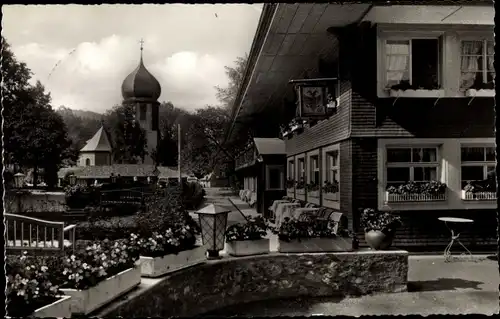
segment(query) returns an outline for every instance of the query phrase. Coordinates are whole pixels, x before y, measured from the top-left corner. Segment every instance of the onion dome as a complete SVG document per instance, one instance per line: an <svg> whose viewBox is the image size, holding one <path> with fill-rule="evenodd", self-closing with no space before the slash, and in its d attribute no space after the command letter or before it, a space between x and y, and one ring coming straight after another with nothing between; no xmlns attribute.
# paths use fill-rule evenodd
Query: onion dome
<svg viewBox="0 0 500 319"><path fill-rule="evenodd" d="M141 56L139 66L131 73L126 77L122 84L122 95L125 101L157 101L161 94L161 87L159 83L155 77L147 70L143 63L142 54L142 47L141 50Z"/></svg>

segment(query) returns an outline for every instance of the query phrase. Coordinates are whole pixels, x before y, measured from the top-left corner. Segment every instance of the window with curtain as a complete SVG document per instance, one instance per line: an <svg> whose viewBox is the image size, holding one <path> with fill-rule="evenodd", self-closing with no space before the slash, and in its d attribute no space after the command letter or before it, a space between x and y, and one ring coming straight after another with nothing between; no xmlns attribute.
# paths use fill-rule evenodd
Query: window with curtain
<svg viewBox="0 0 500 319"><path fill-rule="evenodd" d="M461 147L461 178L462 188L464 188L469 182L482 181L490 179L495 180L496 176L496 170L495 147Z"/></svg>
<svg viewBox="0 0 500 319"><path fill-rule="evenodd" d="M320 172L319 167L319 156L317 155L310 157L311 161L310 166L310 183L315 184L319 184L319 176Z"/></svg>
<svg viewBox="0 0 500 319"><path fill-rule="evenodd" d="M439 69L440 39L417 39L395 40L386 40L385 49L386 88L392 88L396 89L397 86L411 87L416 89L420 88L427 89L438 89L440 86L440 71Z"/></svg>
<svg viewBox="0 0 500 319"><path fill-rule="evenodd" d="M403 148L399 147L387 148L387 168L387 186L397 186L410 181L419 182L426 182L438 180L438 171L439 167L438 156L438 147L407 147Z"/></svg>
<svg viewBox="0 0 500 319"><path fill-rule="evenodd" d="M461 41L461 74L460 85L461 89L469 89L474 88L478 89L485 88L494 89L494 83L495 74L494 63L494 41L479 40L477 41Z"/></svg>
<svg viewBox="0 0 500 319"><path fill-rule="evenodd" d="M328 152L326 155L327 169L326 180L332 183L339 180L338 176L339 170L339 152L337 151L331 151L333 152Z"/></svg>

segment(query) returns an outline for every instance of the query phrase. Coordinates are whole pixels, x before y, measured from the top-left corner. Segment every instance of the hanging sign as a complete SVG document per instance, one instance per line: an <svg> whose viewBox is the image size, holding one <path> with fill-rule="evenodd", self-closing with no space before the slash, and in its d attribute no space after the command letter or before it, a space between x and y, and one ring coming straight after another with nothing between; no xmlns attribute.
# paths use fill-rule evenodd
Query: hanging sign
<svg viewBox="0 0 500 319"><path fill-rule="evenodd" d="M337 82L337 78L321 78L319 79L309 79L293 80L289 83L294 83L297 94L297 106L296 117L302 119L320 120L326 118L332 114L332 111L336 110L338 103L338 99L332 82Z"/></svg>

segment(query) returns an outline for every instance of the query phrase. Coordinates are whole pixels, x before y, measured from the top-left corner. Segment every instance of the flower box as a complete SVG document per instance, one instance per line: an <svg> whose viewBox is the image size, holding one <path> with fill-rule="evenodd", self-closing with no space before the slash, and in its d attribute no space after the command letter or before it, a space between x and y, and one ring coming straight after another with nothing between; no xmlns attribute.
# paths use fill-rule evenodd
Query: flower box
<svg viewBox="0 0 500 319"><path fill-rule="evenodd" d="M308 197L319 198L319 190L315 191L309 191L308 193Z"/></svg>
<svg viewBox="0 0 500 319"><path fill-rule="evenodd" d="M48 305L42 307L35 310L32 316L42 318L48 317L65 318L70 318L72 313L71 310L71 296L63 295L65 296L57 296L61 298Z"/></svg>
<svg viewBox="0 0 500 319"><path fill-rule="evenodd" d="M474 89L469 89L465 91L465 96L470 97L494 97L495 95L495 90L493 89L482 89L478 90Z"/></svg>
<svg viewBox="0 0 500 319"><path fill-rule="evenodd" d="M146 277L158 277L168 273L173 272L182 268L200 263L207 259L205 255L206 251L203 246L198 246L192 249L182 251L177 254L170 254L160 257L150 257L140 256L140 262L141 276Z"/></svg>
<svg viewBox="0 0 500 319"><path fill-rule="evenodd" d="M335 193L324 193L323 195L323 199L333 201L338 201L339 199L339 192Z"/></svg>
<svg viewBox="0 0 500 319"><path fill-rule="evenodd" d="M410 193L406 194L391 194L388 192L386 192L386 202L394 203L401 202L424 202L445 201L446 199L446 193L438 194L434 195L428 194L414 194Z"/></svg>
<svg viewBox="0 0 500 319"><path fill-rule="evenodd" d="M342 237L330 238L318 237L316 238L303 238L299 241L298 239L294 239L288 242L280 239L278 241L278 251L282 253L303 253L310 252L308 253L319 252L329 252L348 251L352 251L352 238L346 238Z"/></svg>
<svg viewBox="0 0 500 319"><path fill-rule="evenodd" d="M462 190L462 199L468 201L472 201L477 200L481 201L496 200L497 196L496 192L478 192L472 193L474 192L468 192L464 190Z"/></svg>
<svg viewBox="0 0 500 319"><path fill-rule="evenodd" d="M257 240L240 240L227 242L226 251L229 255L234 256L245 256L266 254L270 252L270 242L268 238L264 238Z"/></svg>
<svg viewBox="0 0 500 319"><path fill-rule="evenodd" d="M297 196L298 195L305 195L305 189L303 188L301 189L296 189Z"/></svg>
<svg viewBox="0 0 500 319"><path fill-rule="evenodd" d="M389 92L390 97L400 97L421 98L426 98L424 97L433 98L444 97L444 89L432 90L419 89L415 90L411 89L405 90L394 90L390 89Z"/></svg>
<svg viewBox="0 0 500 319"><path fill-rule="evenodd" d="M116 299L140 284L141 280L141 275L140 268L134 267L123 271L113 276L106 279L95 286L84 290L61 288L65 295L71 296L71 312L86 315Z"/></svg>
<svg viewBox="0 0 500 319"><path fill-rule="evenodd" d="M292 197L295 192L295 189L293 188L287 188L287 195L292 195Z"/></svg>

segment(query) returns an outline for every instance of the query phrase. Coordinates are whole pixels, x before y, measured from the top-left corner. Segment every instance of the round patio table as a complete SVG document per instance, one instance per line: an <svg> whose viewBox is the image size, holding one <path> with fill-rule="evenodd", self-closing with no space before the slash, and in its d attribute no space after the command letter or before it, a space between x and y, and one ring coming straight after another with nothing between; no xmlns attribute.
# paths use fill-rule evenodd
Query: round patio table
<svg viewBox="0 0 500 319"><path fill-rule="evenodd" d="M439 220L444 222L447 228L450 230L451 234L451 240L449 244L445 247L444 253L445 261L447 262L451 261L452 256L451 253L451 249L455 241L460 245L468 252L469 256L471 256L472 255L470 251L463 245L459 239L460 233L455 233L455 231L452 225L454 224L459 225L457 224L462 224L473 223L474 221L470 219L459 218L453 217L438 217Z"/></svg>

